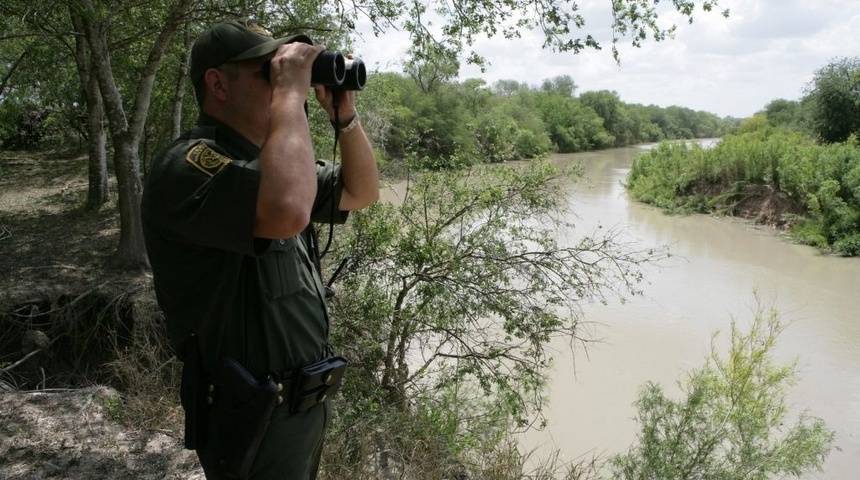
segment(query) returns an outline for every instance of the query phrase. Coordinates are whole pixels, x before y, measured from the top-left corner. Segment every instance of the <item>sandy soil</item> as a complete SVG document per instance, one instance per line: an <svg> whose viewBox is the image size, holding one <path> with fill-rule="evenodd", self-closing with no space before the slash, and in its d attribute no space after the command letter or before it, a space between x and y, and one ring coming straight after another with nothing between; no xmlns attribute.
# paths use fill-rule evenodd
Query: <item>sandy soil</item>
<svg viewBox="0 0 860 480"><path fill-rule="evenodd" d="M167 431L149 431L129 429L112 420L112 412L122 407L118 392L106 387L91 387L77 390L17 392L0 391L0 480L65 479L173 479L204 480L203 475L194 453L183 448L180 438Z"/></svg>

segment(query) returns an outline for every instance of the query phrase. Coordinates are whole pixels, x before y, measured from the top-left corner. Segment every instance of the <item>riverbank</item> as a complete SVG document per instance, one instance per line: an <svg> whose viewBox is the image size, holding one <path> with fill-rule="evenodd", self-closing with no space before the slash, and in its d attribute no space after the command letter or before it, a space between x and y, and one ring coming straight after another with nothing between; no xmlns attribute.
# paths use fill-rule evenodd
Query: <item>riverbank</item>
<svg viewBox="0 0 860 480"><path fill-rule="evenodd" d="M665 143L645 153L633 163L626 181L629 193L636 200L657 206L670 213L712 213L741 216L784 229L797 241L829 253L845 256L860 256L860 150L856 139L840 143L820 145L800 133L764 126L759 129L728 135L712 148Z"/></svg>

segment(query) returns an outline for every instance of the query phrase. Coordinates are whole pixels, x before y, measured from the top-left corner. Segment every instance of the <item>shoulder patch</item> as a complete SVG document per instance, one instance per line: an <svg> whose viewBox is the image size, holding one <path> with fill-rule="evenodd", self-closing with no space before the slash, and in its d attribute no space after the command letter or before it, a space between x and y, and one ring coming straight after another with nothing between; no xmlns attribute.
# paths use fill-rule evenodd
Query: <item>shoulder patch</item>
<svg viewBox="0 0 860 480"><path fill-rule="evenodd" d="M220 171L223 167L232 162L230 158L215 151L205 143L201 141L193 146L186 154L186 161L190 164L211 177Z"/></svg>

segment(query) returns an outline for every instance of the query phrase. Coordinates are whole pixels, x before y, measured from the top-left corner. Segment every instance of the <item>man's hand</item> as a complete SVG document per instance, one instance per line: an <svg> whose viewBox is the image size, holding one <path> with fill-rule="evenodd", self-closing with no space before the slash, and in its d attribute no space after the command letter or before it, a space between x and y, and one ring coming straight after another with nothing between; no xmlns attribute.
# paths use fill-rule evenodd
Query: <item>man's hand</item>
<svg viewBox="0 0 860 480"><path fill-rule="evenodd" d="M332 90L320 85L315 85L314 88L316 98L328 115L332 122L335 118L335 114L333 105L334 101L334 95L339 95L338 118L342 124L354 117L356 113L355 100L355 92L351 90ZM345 57L352 60L354 55L350 54Z"/></svg>
<svg viewBox="0 0 860 480"><path fill-rule="evenodd" d="M314 62L321 52L326 48L321 45L311 45L301 42L294 42L280 46L272 58L270 68L271 83L274 89L280 88L297 89L305 93L310 85L312 67Z"/></svg>

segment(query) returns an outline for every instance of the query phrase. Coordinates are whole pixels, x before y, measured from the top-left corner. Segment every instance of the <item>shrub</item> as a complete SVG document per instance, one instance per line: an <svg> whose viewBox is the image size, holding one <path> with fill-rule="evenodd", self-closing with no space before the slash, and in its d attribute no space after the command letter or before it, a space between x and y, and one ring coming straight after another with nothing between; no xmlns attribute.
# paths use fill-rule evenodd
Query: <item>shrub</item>
<svg viewBox="0 0 860 480"><path fill-rule="evenodd" d="M809 470L820 470L831 448L835 436L821 420L802 413L793 425L789 425L787 388L797 382L797 362L776 365L772 357L777 338L785 329L776 311L765 312L760 305L749 331L744 334L732 320L728 355L722 356L717 351L715 333L711 352L703 366L691 372L680 386L685 396L679 399L669 398L660 385L649 383L643 387L636 403L640 428L636 443L626 452L610 459L615 478L676 480L702 478L725 479L744 478L761 480L788 475L798 477Z"/></svg>
<svg viewBox="0 0 860 480"><path fill-rule="evenodd" d="M802 212L808 217L806 222L796 222L795 237L807 244L849 255L857 249L851 247L853 235L860 234L860 151L856 137L840 144L816 145L810 138L798 133L775 129L756 118L744 124L744 133L726 136L712 149L676 144L664 143L634 161L627 179L627 188L633 199L658 206L669 212L707 212L716 210L722 213L731 213L733 208L726 201L737 197L739 184L751 187L766 185L774 194L792 202L787 208L789 212Z"/></svg>
<svg viewBox="0 0 860 480"><path fill-rule="evenodd" d="M14 117L13 128L7 128L2 141L3 148L15 150L16 149L29 149L37 147L44 136L46 132L46 121L51 113L50 109L43 107L22 107Z"/></svg>

